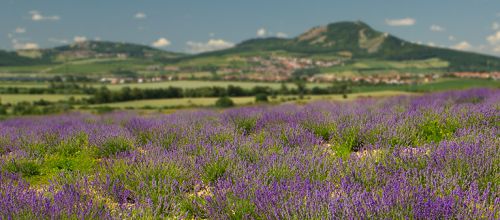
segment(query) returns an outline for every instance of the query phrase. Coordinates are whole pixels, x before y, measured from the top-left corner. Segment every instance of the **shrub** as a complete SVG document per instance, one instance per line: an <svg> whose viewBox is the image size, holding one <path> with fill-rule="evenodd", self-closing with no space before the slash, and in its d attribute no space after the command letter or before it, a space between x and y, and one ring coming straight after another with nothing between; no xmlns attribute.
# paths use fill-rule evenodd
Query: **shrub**
<svg viewBox="0 0 500 220"><path fill-rule="evenodd" d="M224 97L222 97L218 99L217 100L215 104L216 107L223 108L231 107L235 105L232 99L226 96Z"/></svg>
<svg viewBox="0 0 500 220"><path fill-rule="evenodd" d="M97 154L98 156L103 157L107 157L115 155L119 153L127 151L132 149L132 143L124 138L120 137L115 137L106 141L103 145L98 147Z"/></svg>
<svg viewBox="0 0 500 220"><path fill-rule="evenodd" d="M39 164L33 161L26 160L16 161L13 160L11 161L5 165L4 169L7 171L14 173L18 173L22 175L24 177L30 177L40 175L41 173Z"/></svg>
<svg viewBox="0 0 500 220"><path fill-rule="evenodd" d="M269 169L267 174L270 179L269 178L268 182L274 181L278 181L291 178L295 175L294 171L289 167L286 165L277 165L279 166L274 166Z"/></svg>
<svg viewBox="0 0 500 220"><path fill-rule="evenodd" d="M226 171L228 164L225 160L221 159L217 159L217 160L209 162L208 164L204 166L203 170L204 172L202 178L204 181L212 183L214 182L218 179L223 176Z"/></svg>
<svg viewBox="0 0 500 220"><path fill-rule="evenodd" d="M258 102L267 102L269 101L268 98L267 94L263 93L260 93L255 96L255 101Z"/></svg>

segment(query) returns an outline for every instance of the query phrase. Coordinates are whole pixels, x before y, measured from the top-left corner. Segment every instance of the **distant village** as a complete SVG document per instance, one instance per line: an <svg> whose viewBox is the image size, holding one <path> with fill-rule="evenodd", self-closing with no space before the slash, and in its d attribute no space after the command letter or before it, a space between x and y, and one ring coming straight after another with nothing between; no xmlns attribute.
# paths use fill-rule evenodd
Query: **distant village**
<svg viewBox="0 0 500 220"><path fill-rule="evenodd" d="M280 82L292 80L296 71L302 70L327 68L337 66L343 66L346 60L342 59L330 60L277 56L264 57L256 56L244 58L247 64L245 67L220 67L213 71L212 74L218 76L217 80L246 81ZM368 84L400 84L398 85L428 83L442 77L467 78L487 79L500 80L500 72L455 72L443 74L444 73L400 73L396 72L379 74L372 74L347 76L340 74L331 74L318 72L304 77L308 82L325 83L332 82L345 81L358 82ZM155 82L181 80L204 79L211 79L207 76L199 77L195 77L186 73L193 72L193 68L189 68L174 66L167 66L154 65L146 67L146 71L151 72L165 72L153 77L123 77L113 76L100 78L100 82L114 84Z"/></svg>

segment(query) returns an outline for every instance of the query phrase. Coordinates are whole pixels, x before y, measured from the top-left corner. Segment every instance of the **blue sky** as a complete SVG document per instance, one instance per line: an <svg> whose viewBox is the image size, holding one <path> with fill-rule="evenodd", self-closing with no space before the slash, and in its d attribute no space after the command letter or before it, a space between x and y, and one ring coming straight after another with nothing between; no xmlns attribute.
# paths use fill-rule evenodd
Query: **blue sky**
<svg viewBox="0 0 500 220"><path fill-rule="evenodd" d="M225 48L250 38L274 36L293 37L313 27L339 21L362 20L378 30L390 33L407 40L420 43L492 54L500 56L500 0L352 0L346 1L320 0L198 0L53 0L2 0L0 11L0 48L8 50L26 48L44 48L86 40L98 40L130 42L151 45L167 50L192 53Z"/></svg>

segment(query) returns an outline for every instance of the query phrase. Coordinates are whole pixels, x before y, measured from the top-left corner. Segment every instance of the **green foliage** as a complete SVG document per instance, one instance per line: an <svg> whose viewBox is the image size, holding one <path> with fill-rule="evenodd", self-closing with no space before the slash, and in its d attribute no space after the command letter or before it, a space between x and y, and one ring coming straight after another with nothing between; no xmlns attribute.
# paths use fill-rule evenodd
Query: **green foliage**
<svg viewBox="0 0 500 220"><path fill-rule="evenodd" d="M55 151L60 154L64 156L74 156L78 154L80 152L84 150L88 147L88 136L87 134L82 132L82 133L70 138L69 140L61 142L59 145L55 147Z"/></svg>
<svg viewBox="0 0 500 220"><path fill-rule="evenodd" d="M328 123L321 123L317 124L313 123L306 123L304 126L317 136L322 138L325 141L329 141L332 134L335 130L336 128L334 124Z"/></svg>
<svg viewBox="0 0 500 220"><path fill-rule="evenodd" d="M280 181L280 180L292 178L295 174L295 173L291 168L286 165L279 165L271 167L268 171L267 174L268 178L269 176L269 181L267 182L274 181Z"/></svg>
<svg viewBox="0 0 500 220"><path fill-rule="evenodd" d="M259 219L256 212L256 208L254 203L247 199L240 198L233 195L228 195L227 198L227 205L225 209L226 214L228 215L229 219L235 220L250 219Z"/></svg>
<svg viewBox="0 0 500 220"><path fill-rule="evenodd" d="M263 93L260 93L255 96L255 101L258 102L267 102L269 101L268 98L267 94Z"/></svg>
<svg viewBox="0 0 500 220"><path fill-rule="evenodd" d="M7 112L7 107L6 107L2 105L1 104L0 102L0 115L5 115L9 112Z"/></svg>
<svg viewBox="0 0 500 220"><path fill-rule="evenodd" d="M192 196L194 197L184 197L180 200L179 204L181 212L182 213L186 213L187 215L186 217L190 219L196 219L200 218L201 219L205 219L206 213L202 206L206 204L206 201L202 198Z"/></svg>
<svg viewBox="0 0 500 220"><path fill-rule="evenodd" d="M218 179L224 175L228 166L228 162L225 160L221 158L220 158L213 161L211 161L203 167L203 171L202 178L205 182L213 183Z"/></svg>
<svg viewBox="0 0 500 220"><path fill-rule="evenodd" d="M444 139L450 137L455 131L458 125L454 125L449 123L442 123L436 119L432 119L426 121L419 125L419 135L423 141L429 143L431 142L438 143Z"/></svg>
<svg viewBox="0 0 500 220"><path fill-rule="evenodd" d="M176 134L167 134L166 136L161 139L161 143L160 143L162 147L168 150L169 149L171 149L172 145L176 139Z"/></svg>
<svg viewBox="0 0 500 220"><path fill-rule="evenodd" d="M47 157L42 165L43 166L44 174L48 175L47 180L54 176L60 173L61 171L68 172L76 171L81 172L87 172L91 170L95 166L96 162L91 153L87 151L83 151L71 156L67 155L57 154Z"/></svg>
<svg viewBox="0 0 500 220"><path fill-rule="evenodd" d="M18 161L10 160L4 167L5 170L9 172L18 173L22 175L23 177L28 178L40 175L41 173L40 165L36 161L26 160L22 160Z"/></svg>
<svg viewBox="0 0 500 220"><path fill-rule="evenodd" d="M133 148L133 144L128 140L122 137L114 137L109 139L101 146L97 146L97 155L100 157L107 157L115 155L132 149Z"/></svg>
<svg viewBox="0 0 500 220"><path fill-rule="evenodd" d="M249 117L246 117L242 118L236 119L236 127L240 130L244 132L245 134L249 134L252 132L256 125L257 119L255 118Z"/></svg>
<svg viewBox="0 0 500 220"><path fill-rule="evenodd" d="M356 152L360 150L364 143L362 141L358 130L354 128L350 128L349 130L345 131L344 132L341 137L339 137L332 139L332 145L333 149L338 156L343 157L349 156L351 152Z"/></svg>
<svg viewBox="0 0 500 220"><path fill-rule="evenodd" d="M210 136L209 138L212 143L215 143L222 144L229 141L233 140L233 134L221 132L219 133L217 133Z"/></svg>
<svg viewBox="0 0 500 220"><path fill-rule="evenodd" d="M243 146L239 146L236 151L237 154L241 159L250 163L256 163L259 159L260 156L259 155L251 146L245 145L241 145Z"/></svg>
<svg viewBox="0 0 500 220"><path fill-rule="evenodd" d="M292 74L292 77L295 79L301 79L313 76L314 75L320 73L320 69L315 67L316 68L308 68L295 70Z"/></svg>
<svg viewBox="0 0 500 220"><path fill-rule="evenodd" d="M222 97L216 100L218 101L215 102L215 106L220 108L224 108L231 107L235 105L231 98L230 98L226 96L224 97Z"/></svg>

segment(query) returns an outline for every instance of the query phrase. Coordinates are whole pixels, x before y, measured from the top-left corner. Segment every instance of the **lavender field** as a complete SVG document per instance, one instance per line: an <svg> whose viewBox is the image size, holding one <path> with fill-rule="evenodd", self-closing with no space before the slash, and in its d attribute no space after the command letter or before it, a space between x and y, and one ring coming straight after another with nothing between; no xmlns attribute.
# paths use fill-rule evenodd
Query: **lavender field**
<svg viewBox="0 0 500 220"><path fill-rule="evenodd" d="M0 219L287 219L500 219L500 90L482 89L428 94L421 96L408 96L380 99L364 99L346 103L318 102L302 105L257 106L231 109L223 111L215 110L178 111L172 114L139 115L128 112L95 115L79 113L49 116L14 118L0 122Z"/></svg>

